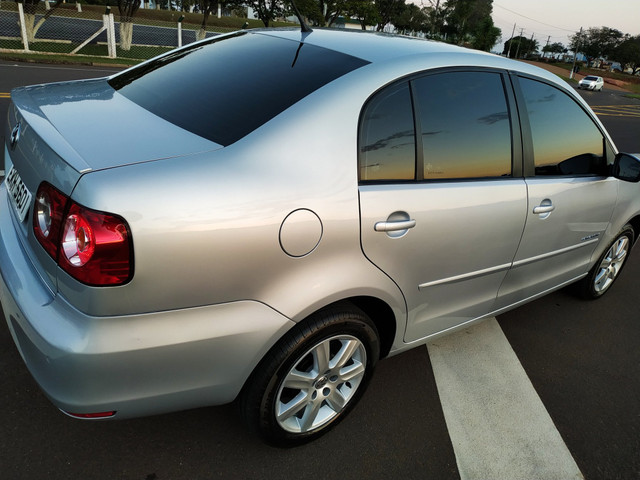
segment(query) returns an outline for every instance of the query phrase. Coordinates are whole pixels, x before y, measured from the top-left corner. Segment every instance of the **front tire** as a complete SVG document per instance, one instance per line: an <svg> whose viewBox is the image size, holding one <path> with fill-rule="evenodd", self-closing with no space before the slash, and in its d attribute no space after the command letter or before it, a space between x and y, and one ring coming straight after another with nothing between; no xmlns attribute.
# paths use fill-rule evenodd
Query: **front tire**
<svg viewBox="0 0 640 480"><path fill-rule="evenodd" d="M583 297L589 299L595 299L600 297L608 291L619 276L629 256L630 250L634 242L634 231L630 225L626 225L596 263L587 276L580 283L580 292Z"/></svg>
<svg viewBox="0 0 640 480"><path fill-rule="evenodd" d="M373 372L375 364L379 356L379 340L375 325L362 311L348 304L320 311L299 324L286 334L281 341L269 351L247 382L240 398L240 406L245 422L269 443L281 446L292 446L310 441L322 435L335 425L353 408L364 392Z"/></svg>

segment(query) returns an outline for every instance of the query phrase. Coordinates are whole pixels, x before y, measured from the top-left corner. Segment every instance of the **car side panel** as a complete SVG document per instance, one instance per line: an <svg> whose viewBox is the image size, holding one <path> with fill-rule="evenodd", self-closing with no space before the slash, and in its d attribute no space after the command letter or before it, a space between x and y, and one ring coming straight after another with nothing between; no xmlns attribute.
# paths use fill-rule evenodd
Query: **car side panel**
<svg viewBox="0 0 640 480"><path fill-rule="evenodd" d="M611 178L585 178L527 178L529 202L525 231L511 270L507 275L499 293L496 309L504 307L580 278L588 272L593 252L602 240L610 222L616 201L618 180ZM533 208L550 203L555 209L547 214L535 214Z"/></svg>
<svg viewBox="0 0 640 480"><path fill-rule="evenodd" d="M404 298L395 284L365 258L360 247L360 238L356 156L357 148L357 122L365 93L331 84L325 87L335 91L335 95L320 95L321 89L239 142L217 151L90 173L82 177L73 193L74 200L90 208L120 213L131 227L136 271L130 284L112 289L78 288L77 282L60 271L60 291L76 308L93 315L111 315L186 307L249 299L264 302L296 322L332 302L353 296L373 296L386 302L394 311L403 332L406 312ZM321 233L316 247L301 255L290 256L282 246L281 233L285 219L300 208L312 212L318 219ZM339 123L334 120L337 108L342 110Z"/></svg>
<svg viewBox="0 0 640 480"><path fill-rule="evenodd" d="M405 342L411 342L426 337L484 315L492 310L498 290L512 262L523 230L526 213L526 187L523 179L392 186L376 185L360 186L363 249L368 258L394 279L406 296L408 309L408 320ZM376 223L385 221L390 214L402 211L417 223L402 236L395 237L374 229Z"/></svg>

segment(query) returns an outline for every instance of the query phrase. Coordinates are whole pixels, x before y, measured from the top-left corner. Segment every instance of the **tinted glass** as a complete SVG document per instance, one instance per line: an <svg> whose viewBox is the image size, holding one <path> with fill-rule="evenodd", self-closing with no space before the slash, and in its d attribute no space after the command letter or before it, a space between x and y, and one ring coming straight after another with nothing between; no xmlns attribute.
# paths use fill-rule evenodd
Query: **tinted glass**
<svg viewBox="0 0 640 480"><path fill-rule="evenodd" d="M605 162L603 136L586 112L572 99L562 91L544 83L521 77L520 83L525 100L530 122L533 145L535 168L536 175L577 175L602 174Z"/></svg>
<svg viewBox="0 0 640 480"><path fill-rule="evenodd" d="M366 107L363 114L360 135L360 153L359 157L360 165L360 180L364 181L385 180L413 180L415 176L415 132L411 99L408 84L404 83L384 90L371 100Z"/></svg>
<svg viewBox="0 0 640 480"><path fill-rule="evenodd" d="M415 80L414 85L421 127L424 165L424 179L431 180L511 176L511 130L508 110L501 75L487 72L451 72L428 76Z"/></svg>
<svg viewBox="0 0 640 480"><path fill-rule="evenodd" d="M310 93L337 78L369 62L360 59L311 45L258 33L244 32L175 52L122 74L110 80L110 85L131 100L157 115L187 130L225 146L235 142L265 123Z"/></svg>

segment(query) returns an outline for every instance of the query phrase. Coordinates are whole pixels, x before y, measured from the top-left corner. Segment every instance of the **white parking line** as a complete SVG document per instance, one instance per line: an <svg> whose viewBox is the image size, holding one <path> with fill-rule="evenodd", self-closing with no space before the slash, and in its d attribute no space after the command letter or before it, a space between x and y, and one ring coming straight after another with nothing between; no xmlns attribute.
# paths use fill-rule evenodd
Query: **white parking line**
<svg viewBox="0 0 640 480"><path fill-rule="evenodd" d="M433 341L428 348L440 398L462 480L552 480L584 479L582 474L496 320L490 319L465 330Z"/></svg>

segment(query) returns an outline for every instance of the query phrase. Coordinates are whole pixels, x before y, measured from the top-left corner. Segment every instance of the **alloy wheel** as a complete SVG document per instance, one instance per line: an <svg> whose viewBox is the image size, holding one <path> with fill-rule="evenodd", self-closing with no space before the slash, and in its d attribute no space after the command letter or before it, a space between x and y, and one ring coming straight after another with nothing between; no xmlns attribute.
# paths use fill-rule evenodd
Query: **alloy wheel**
<svg viewBox="0 0 640 480"><path fill-rule="evenodd" d="M613 282L621 269L627 256L629 244L629 238L626 236L621 236L609 249L600 264L598 272L595 276L593 286L595 291L599 294L607 290Z"/></svg>
<svg viewBox="0 0 640 480"><path fill-rule="evenodd" d="M319 428L329 423L339 415L354 396L365 374L367 363L367 355L365 346L358 338L348 335L338 335L321 341L299 358L283 379L277 395L275 405L276 421L284 431L295 433L305 433Z"/></svg>

